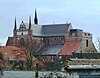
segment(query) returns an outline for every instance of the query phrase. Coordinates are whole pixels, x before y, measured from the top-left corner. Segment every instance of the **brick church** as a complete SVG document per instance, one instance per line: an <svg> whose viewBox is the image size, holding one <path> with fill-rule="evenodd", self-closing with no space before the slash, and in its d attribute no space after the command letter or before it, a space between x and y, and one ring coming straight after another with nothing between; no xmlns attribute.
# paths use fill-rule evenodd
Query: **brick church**
<svg viewBox="0 0 100 78"><path fill-rule="evenodd" d="M57 55L62 56L70 56L74 54L72 53L97 53L97 50L96 50L94 45L92 41L92 34L87 32L83 32L83 30L79 29L73 29L72 24L70 23L62 24L58 24L42 25L38 24L38 19L36 9L35 11L34 24L32 23L31 18L32 17L29 17L29 21L28 23L24 23L23 20L20 25L20 26L17 27L16 21L16 17L15 20L15 22L13 32L13 37L8 37L8 39L6 45L7 46L21 46L21 42L27 43L27 41L28 43L31 39L33 42L36 41L35 50L35 55L44 56L53 56Z"/></svg>

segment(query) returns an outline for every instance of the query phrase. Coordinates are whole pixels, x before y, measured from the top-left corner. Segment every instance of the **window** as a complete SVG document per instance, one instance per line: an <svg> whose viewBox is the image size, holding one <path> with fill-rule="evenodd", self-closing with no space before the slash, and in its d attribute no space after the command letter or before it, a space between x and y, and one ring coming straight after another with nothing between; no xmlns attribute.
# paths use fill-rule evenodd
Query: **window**
<svg viewBox="0 0 100 78"><path fill-rule="evenodd" d="M85 35L86 36L87 36L86 32Z"/></svg>
<svg viewBox="0 0 100 78"><path fill-rule="evenodd" d="M24 46L25 42L23 38L21 38L20 41L20 45L23 46Z"/></svg>
<svg viewBox="0 0 100 78"><path fill-rule="evenodd" d="M54 43L57 44L57 38L54 38Z"/></svg>
<svg viewBox="0 0 100 78"><path fill-rule="evenodd" d="M88 47L88 40L86 40L86 47Z"/></svg>
<svg viewBox="0 0 100 78"><path fill-rule="evenodd" d="M64 44L65 41L63 36L61 39L61 44Z"/></svg>
<svg viewBox="0 0 100 78"><path fill-rule="evenodd" d="M13 65L17 62L14 60L10 60L9 63Z"/></svg>
<svg viewBox="0 0 100 78"><path fill-rule="evenodd" d="M49 45L49 38L47 38L47 45Z"/></svg>
<svg viewBox="0 0 100 78"><path fill-rule="evenodd" d="M90 34L87 35L90 36Z"/></svg>

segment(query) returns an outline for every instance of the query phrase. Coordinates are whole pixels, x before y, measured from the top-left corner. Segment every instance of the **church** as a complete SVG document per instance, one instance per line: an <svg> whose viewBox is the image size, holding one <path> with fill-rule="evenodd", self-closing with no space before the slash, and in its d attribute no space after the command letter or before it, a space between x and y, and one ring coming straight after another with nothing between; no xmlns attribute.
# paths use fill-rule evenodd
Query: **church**
<svg viewBox="0 0 100 78"><path fill-rule="evenodd" d="M59 24L40 25L38 22L38 19L36 10L35 9L34 25L31 20L31 16L29 17L29 21L30 22L26 23L22 21L20 25L20 26L17 27L16 17L15 20L15 22L13 31L13 35L12 37L8 37L8 39L6 45L7 46L21 46L25 44L23 43L31 42L29 41L36 42L35 46L33 50L35 50L35 51L34 55L41 56L66 56L70 57L75 53L97 53L97 51L92 41L92 34L88 32L85 32L81 29L73 29L73 27L71 23Z"/></svg>

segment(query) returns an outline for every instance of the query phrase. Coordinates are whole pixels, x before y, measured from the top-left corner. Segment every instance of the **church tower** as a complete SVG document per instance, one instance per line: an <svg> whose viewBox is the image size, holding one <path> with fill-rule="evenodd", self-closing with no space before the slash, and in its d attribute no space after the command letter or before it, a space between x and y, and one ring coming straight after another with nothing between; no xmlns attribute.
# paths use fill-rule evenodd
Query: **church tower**
<svg viewBox="0 0 100 78"><path fill-rule="evenodd" d="M29 24L28 35L31 36L32 36L32 31L31 26L32 28L31 21L31 15L29 18Z"/></svg>
<svg viewBox="0 0 100 78"><path fill-rule="evenodd" d="M31 15L29 18L29 29L31 29Z"/></svg>
<svg viewBox="0 0 100 78"><path fill-rule="evenodd" d="M16 30L17 30L16 18L15 16L15 24L14 25L13 36L16 36L17 34Z"/></svg>
<svg viewBox="0 0 100 78"><path fill-rule="evenodd" d="M34 24L38 24L38 21L36 9L35 8L35 13Z"/></svg>

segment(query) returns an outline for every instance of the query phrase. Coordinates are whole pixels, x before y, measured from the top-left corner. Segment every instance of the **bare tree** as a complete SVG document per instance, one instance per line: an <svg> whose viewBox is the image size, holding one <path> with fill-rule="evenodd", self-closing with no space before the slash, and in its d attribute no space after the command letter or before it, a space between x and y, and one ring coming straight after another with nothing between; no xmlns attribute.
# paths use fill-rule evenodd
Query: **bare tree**
<svg viewBox="0 0 100 78"><path fill-rule="evenodd" d="M35 40L31 40L28 42L26 42L24 46L26 50L25 52L26 58L26 64L27 70L32 70L33 60L32 60L34 56L33 55L34 51L35 53L35 49L37 42Z"/></svg>

